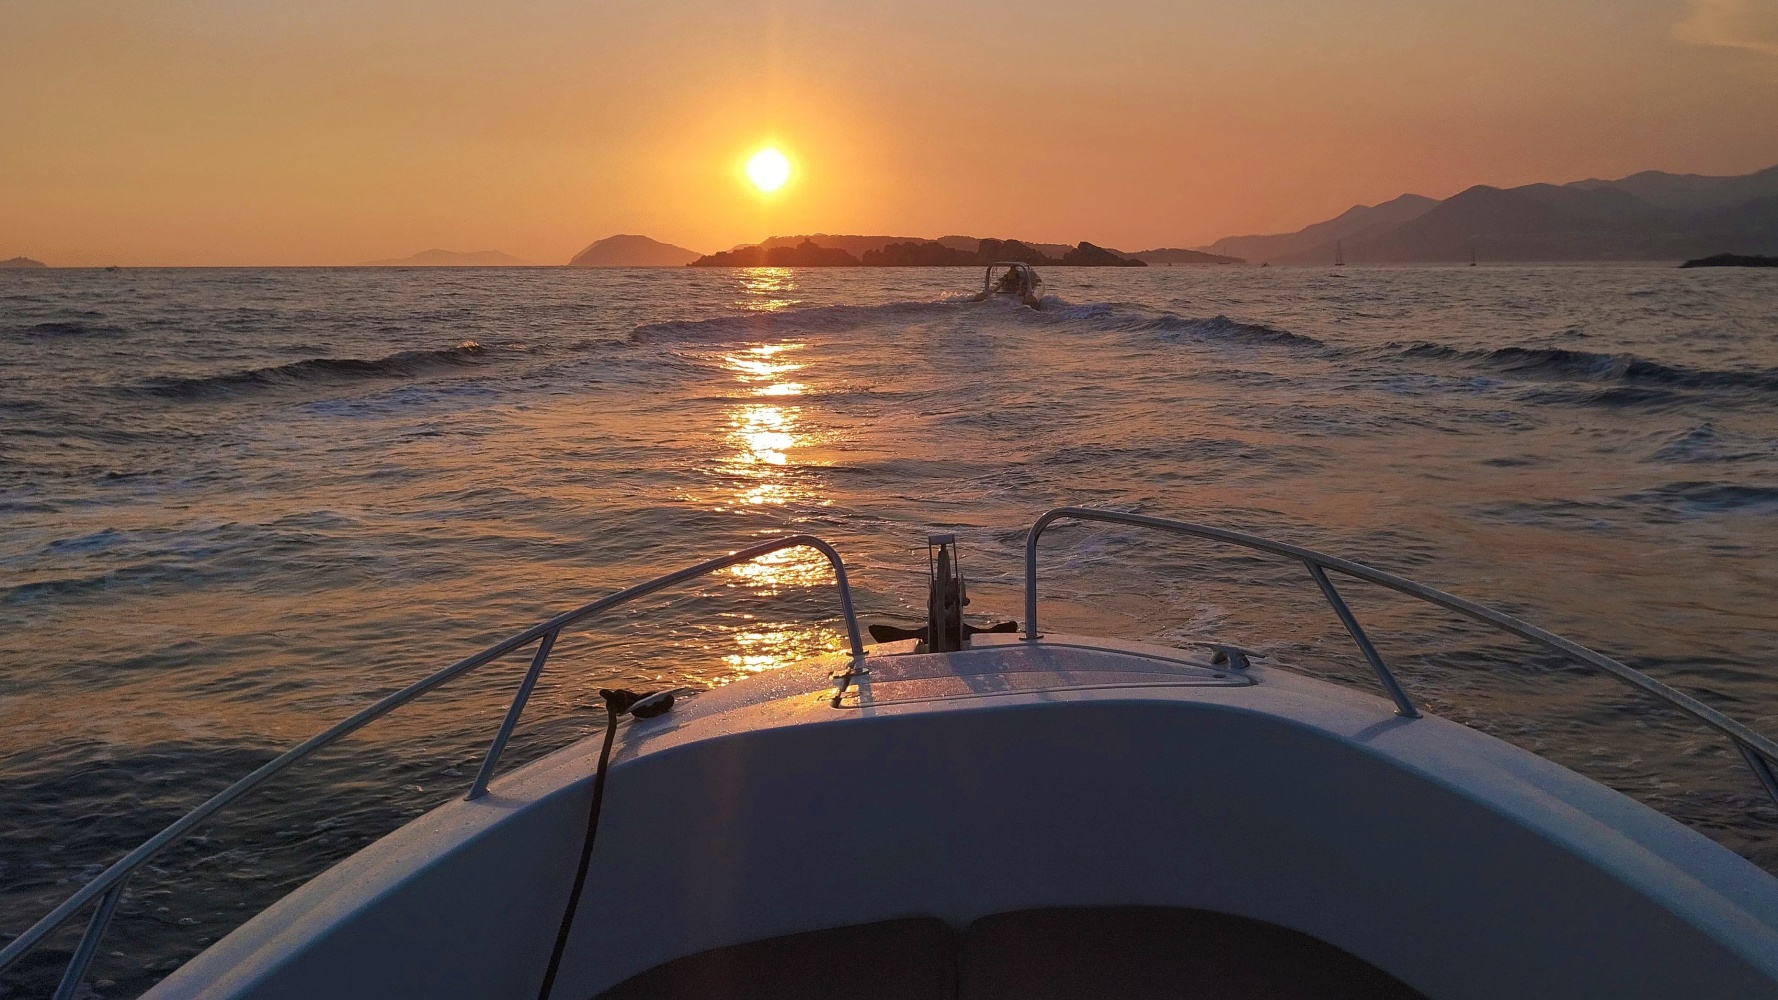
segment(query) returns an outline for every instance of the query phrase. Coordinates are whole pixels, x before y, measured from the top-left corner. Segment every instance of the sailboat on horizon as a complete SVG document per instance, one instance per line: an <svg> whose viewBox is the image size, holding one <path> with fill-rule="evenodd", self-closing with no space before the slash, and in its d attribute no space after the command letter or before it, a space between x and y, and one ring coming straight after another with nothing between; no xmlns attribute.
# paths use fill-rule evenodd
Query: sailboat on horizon
<svg viewBox="0 0 1778 1000"><path fill-rule="evenodd" d="M1340 240L1336 240L1335 251L1333 265L1336 267L1344 267L1345 263L1342 244Z"/></svg>

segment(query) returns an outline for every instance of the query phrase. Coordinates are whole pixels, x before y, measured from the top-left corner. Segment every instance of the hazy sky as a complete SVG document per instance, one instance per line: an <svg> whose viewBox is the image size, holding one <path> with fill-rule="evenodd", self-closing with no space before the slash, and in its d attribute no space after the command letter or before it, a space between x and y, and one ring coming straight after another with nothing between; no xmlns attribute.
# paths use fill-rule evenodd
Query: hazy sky
<svg viewBox="0 0 1778 1000"><path fill-rule="evenodd" d="M1047 241L1084 239L1129 250L1204 243L1229 233L1285 230L1408 191L1443 197L1475 183L1507 185L1659 170L1740 174L1778 163L1778 0L1169 0L1165 2L816 2L513 0L0 0L0 258L22 253L56 264L330 264L406 255L426 248L497 249L540 263L561 263L592 239L639 232L705 252L773 234L805 231L997 235ZM768 199L745 187L739 161L774 140L798 166L792 184Z"/></svg>

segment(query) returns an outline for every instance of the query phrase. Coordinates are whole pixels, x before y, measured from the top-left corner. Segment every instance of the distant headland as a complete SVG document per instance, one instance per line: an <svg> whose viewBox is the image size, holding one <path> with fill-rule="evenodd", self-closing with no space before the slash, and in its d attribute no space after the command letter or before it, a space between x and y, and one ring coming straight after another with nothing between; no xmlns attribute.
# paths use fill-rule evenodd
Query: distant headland
<svg viewBox="0 0 1778 1000"><path fill-rule="evenodd" d="M697 260L700 255L694 251L639 235L618 234L592 243L571 259L568 265L574 267L628 267L683 266Z"/></svg>
<svg viewBox="0 0 1778 1000"><path fill-rule="evenodd" d="M35 259L20 256L0 261L0 269L46 269L48 265Z"/></svg>

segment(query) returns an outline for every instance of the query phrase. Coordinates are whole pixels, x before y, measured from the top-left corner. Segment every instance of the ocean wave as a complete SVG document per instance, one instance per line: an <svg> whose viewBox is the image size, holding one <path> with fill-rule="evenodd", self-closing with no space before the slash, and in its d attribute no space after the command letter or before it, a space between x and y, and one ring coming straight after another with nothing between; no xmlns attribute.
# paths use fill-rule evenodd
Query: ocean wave
<svg viewBox="0 0 1778 1000"><path fill-rule="evenodd" d="M1317 338L1262 324L1239 322L1222 314L1208 319L1192 320L1171 316L1163 316L1153 321L1152 328L1162 333L1188 336L1199 339L1229 341L1251 344L1318 348L1326 346Z"/></svg>
<svg viewBox="0 0 1778 1000"><path fill-rule="evenodd" d="M325 509L291 513L264 523L233 521L191 524L177 529L132 530L109 527L42 541L36 551L0 557L0 606L85 598L117 591L162 592L234 585L256 573L281 573L288 584L299 585L304 574L361 570L375 563L342 547L340 539L358 529L357 521Z"/></svg>
<svg viewBox="0 0 1778 1000"><path fill-rule="evenodd" d="M1517 523L1591 530L1619 530L1628 523L1669 524L1716 516L1748 515L1767 516L1778 512L1778 486L1703 480L1673 482L1604 499L1559 498L1505 502L1475 508L1473 512L1480 517Z"/></svg>
<svg viewBox="0 0 1778 1000"><path fill-rule="evenodd" d="M132 386L133 391L175 399L194 399L317 382L334 382L401 378L438 370L463 367L477 363L489 352L487 347L468 339L452 349L404 351L374 359L312 358L285 364L192 378L160 377Z"/></svg>
<svg viewBox="0 0 1778 1000"><path fill-rule="evenodd" d="M1073 304L1060 299L1046 300L1045 318L1079 323L1100 330L1157 335L1165 341L1225 342L1266 346L1286 346L1306 348L1322 348L1326 345L1317 338L1262 324L1239 321L1222 314L1207 318L1190 318L1167 313L1158 314L1114 303Z"/></svg>
<svg viewBox="0 0 1778 1000"><path fill-rule="evenodd" d="M1769 515L1778 512L1778 486L1712 481L1681 481L1619 496L1620 501L1653 510L1659 520L1682 519L1718 514L1746 514Z"/></svg>
<svg viewBox="0 0 1778 1000"><path fill-rule="evenodd" d="M1683 406L1687 397L1683 390L1645 385L1616 385L1603 388L1581 388L1539 389L1526 392L1519 397L1524 402L1540 405L1572 405L1590 407L1659 410Z"/></svg>
<svg viewBox="0 0 1778 1000"><path fill-rule="evenodd" d="M1739 388L1778 392L1778 369L1725 370L1692 368L1661 363L1629 353L1602 353L1564 349L1510 346L1496 349L1467 350L1426 342L1406 345L1389 344L1398 357L1445 360L1479 365L1517 375L1575 381L1613 382L1618 384L1689 389Z"/></svg>
<svg viewBox="0 0 1778 1000"><path fill-rule="evenodd" d="M28 325L12 327L7 331L28 338L37 339L97 336L114 336L124 333L123 329L115 325L102 323L89 323L78 321L49 321Z"/></svg>
<svg viewBox="0 0 1778 1000"><path fill-rule="evenodd" d="M112 590L157 587L169 589L232 579L229 574L195 565L195 559L182 561L158 561L148 560L118 564L90 572L72 572L0 585L0 606L80 598Z"/></svg>
<svg viewBox="0 0 1778 1000"><path fill-rule="evenodd" d="M1649 460L1666 463L1728 463L1778 458L1778 439L1766 439L1723 431L1707 422L1685 430L1664 435L1649 456Z"/></svg>

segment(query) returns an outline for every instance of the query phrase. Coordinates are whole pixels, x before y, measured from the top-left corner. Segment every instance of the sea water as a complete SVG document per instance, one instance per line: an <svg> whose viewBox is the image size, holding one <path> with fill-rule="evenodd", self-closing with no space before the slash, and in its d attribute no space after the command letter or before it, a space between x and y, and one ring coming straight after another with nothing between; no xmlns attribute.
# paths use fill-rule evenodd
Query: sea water
<svg viewBox="0 0 1778 1000"><path fill-rule="evenodd" d="M0 935L15 934L127 850L255 765L377 698L542 618L635 582L783 532L818 533L845 556L864 620L915 624L924 606L927 532L956 533L977 621L1019 617L1023 531L1048 506L1085 503L1236 528L1354 558L1524 617L1640 668L1770 734L1778 726L1778 272L1567 267L1050 269L1043 308L966 301L979 274L967 269L737 270L153 270L0 272ZM288 773L137 875L93 973L102 995L131 995L320 869L465 788L525 664L521 655L461 680ZM1351 581L1343 590L1421 706L1546 755L1674 815L1775 871L1778 817L1724 740L1616 682L1427 607ZM1300 564L1121 527L1059 526L1044 538L1045 627L1167 642L1236 641L1304 671L1375 692L1375 683ZM842 645L830 575L814 552L774 555L617 612L563 639L506 760L510 767L598 730L597 687L721 686ZM73 928L10 981L22 996L45 990L66 956Z"/></svg>

